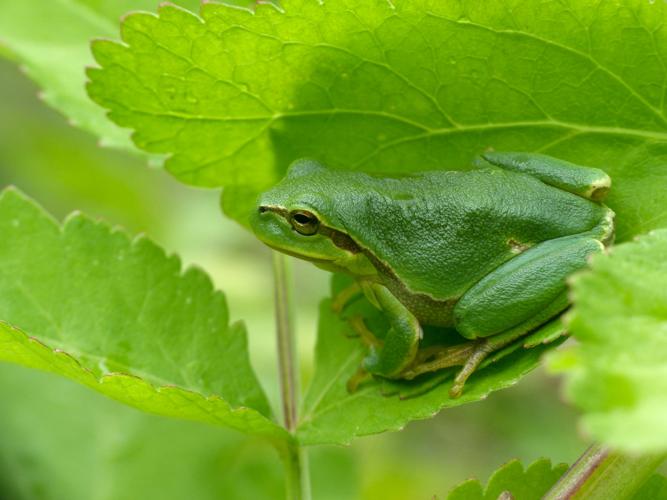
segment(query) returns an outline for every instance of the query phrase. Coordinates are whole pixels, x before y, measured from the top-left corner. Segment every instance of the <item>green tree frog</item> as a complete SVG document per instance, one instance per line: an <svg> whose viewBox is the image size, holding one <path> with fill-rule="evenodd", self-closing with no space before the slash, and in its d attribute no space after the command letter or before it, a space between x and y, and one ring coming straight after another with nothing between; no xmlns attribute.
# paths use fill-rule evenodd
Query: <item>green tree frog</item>
<svg viewBox="0 0 667 500"><path fill-rule="evenodd" d="M250 222L259 239L274 249L312 262L323 269L351 274L368 299L385 314L391 327L382 341L373 338L368 330L359 329L371 347L360 372L384 377L410 379L422 373L452 366L462 366L449 392L453 398L461 395L466 381L488 354L500 349L562 313L568 307L566 277L587 265L588 258L612 243L614 232L614 212L601 203L612 183L606 172L538 154L492 152L483 155L475 169L467 171L429 171L401 177L378 177L359 172L328 169L316 161L305 159L293 163L282 181L259 197L257 209ZM418 354L423 325L453 327L468 341L424 356Z"/></svg>

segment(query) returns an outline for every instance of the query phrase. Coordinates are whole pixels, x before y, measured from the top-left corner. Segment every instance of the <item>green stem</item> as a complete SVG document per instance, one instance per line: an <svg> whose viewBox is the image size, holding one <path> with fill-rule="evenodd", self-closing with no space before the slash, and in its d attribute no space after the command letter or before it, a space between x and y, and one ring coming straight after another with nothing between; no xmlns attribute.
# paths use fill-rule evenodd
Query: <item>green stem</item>
<svg viewBox="0 0 667 500"><path fill-rule="evenodd" d="M666 455L631 456L612 451L600 445L592 445L584 453L559 480L542 499L546 500L578 499L605 500L620 498L630 498L651 475L656 468L665 460Z"/></svg>
<svg viewBox="0 0 667 500"><path fill-rule="evenodd" d="M275 306L279 376L284 423L287 430L291 433L295 432L298 421L298 404L299 388L298 365L296 354L296 338L293 326L290 276L288 262L286 256L277 252L273 252L273 263L275 287ZM290 439L280 451L286 472L286 500L310 500L309 479L306 454L295 439Z"/></svg>
<svg viewBox="0 0 667 500"><path fill-rule="evenodd" d="M310 490L308 464L305 448L300 447L296 440L290 440L286 445L281 455L285 468L286 500L310 500Z"/></svg>

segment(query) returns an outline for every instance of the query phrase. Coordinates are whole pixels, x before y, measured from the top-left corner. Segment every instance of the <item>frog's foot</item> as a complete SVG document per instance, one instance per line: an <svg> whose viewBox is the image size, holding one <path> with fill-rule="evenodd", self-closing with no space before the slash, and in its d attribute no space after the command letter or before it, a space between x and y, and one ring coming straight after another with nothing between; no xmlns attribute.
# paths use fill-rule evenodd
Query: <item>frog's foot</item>
<svg viewBox="0 0 667 500"><path fill-rule="evenodd" d="M349 337L360 337L363 342L369 347L382 347L382 341L375 336L371 330L367 327L363 318L361 315L354 315L347 320L354 333Z"/></svg>
<svg viewBox="0 0 667 500"><path fill-rule="evenodd" d="M455 378L449 393L451 398L458 398L462 393L467 379L477 370L488 355L500 350L530 332L534 328L533 321L528 321L522 325L493 336L474 340L461 344L449 347L435 346L421 350L417 355L414 362L401 373L400 377L409 380L414 378L421 374L455 366L463 366Z"/></svg>
<svg viewBox="0 0 667 500"><path fill-rule="evenodd" d="M366 370L361 365L353 376L348 380L346 386L348 393L352 394L357 391L359 385L368 380L372 379L372 375Z"/></svg>
<svg viewBox="0 0 667 500"><path fill-rule="evenodd" d="M362 316L360 315L356 315L349 318L348 322L355 334L349 336L359 337L368 347L382 347L382 342L367 327ZM349 393L355 393L359 385L373 377L362 365L358 369L347 382L346 386Z"/></svg>
<svg viewBox="0 0 667 500"><path fill-rule="evenodd" d="M464 366L454 378L454 383L449 392L452 398L456 398L461 395L466 381L469 377L479 366L488 355L499 348L491 339L481 339L450 347L440 347L436 346L425 349L419 352L415 362L402 373L400 377L410 380L422 374L455 366Z"/></svg>

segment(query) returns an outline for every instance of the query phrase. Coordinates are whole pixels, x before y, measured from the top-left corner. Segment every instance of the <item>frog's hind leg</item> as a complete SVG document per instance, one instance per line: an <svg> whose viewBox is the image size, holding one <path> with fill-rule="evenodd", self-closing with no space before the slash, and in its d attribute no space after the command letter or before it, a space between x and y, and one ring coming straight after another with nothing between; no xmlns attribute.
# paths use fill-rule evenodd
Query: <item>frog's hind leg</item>
<svg viewBox="0 0 667 500"><path fill-rule="evenodd" d="M454 310L455 325L460 334L469 339L484 338L501 333L531 319L547 308L556 298L566 291L566 278L586 266L590 256L603 250L604 246L599 240L587 234L563 237L543 242L538 244L503 264L474 285L461 297Z"/></svg>
<svg viewBox="0 0 667 500"><path fill-rule="evenodd" d="M611 187L611 179L602 169L577 165L569 162L548 156L534 153L506 152L490 152L482 155L483 159L494 166L531 175L547 184L597 202L603 201Z"/></svg>
<svg viewBox="0 0 667 500"><path fill-rule="evenodd" d="M506 346L559 314L568 306L565 278L585 266L589 256L602 250L603 244L589 235L573 235L541 243L512 259L485 277L465 293L454 309L456 327L460 334L472 342L430 353L430 359L424 359L418 354L416 361L404 370L403 377L412 378L422 373L450 366L463 365L450 392L453 398L460 395L466 380L489 354Z"/></svg>
<svg viewBox="0 0 667 500"><path fill-rule="evenodd" d="M434 349L429 352L419 353L415 363L401 375L409 380L421 374L455 366L463 366L454 379L453 384L449 392L452 398L458 398L462 393L467 379L476 371L489 355L498 351L537 328L567 308L568 304L567 295L565 291L537 315L523 323L502 333L486 338L474 340L459 345L438 349Z"/></svg>

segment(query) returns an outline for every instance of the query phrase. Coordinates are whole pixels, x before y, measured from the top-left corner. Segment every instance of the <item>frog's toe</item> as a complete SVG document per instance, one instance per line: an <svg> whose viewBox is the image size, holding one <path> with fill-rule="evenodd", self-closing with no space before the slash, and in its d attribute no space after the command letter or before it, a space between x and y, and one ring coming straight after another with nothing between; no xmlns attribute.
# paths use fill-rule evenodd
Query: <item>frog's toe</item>
<svg viewBox="0 0 667 500"><path fill-rule="evenodd" d="M406 370L402 372L401 377L405 379L410 380L422 374L439 370L450 367L465 365L468 359L473 355L480 345L484 343L484 340L476 340L450 347L434 346L419 351L415 361Z"/></svg>
<svg viewBox="0 0 667 500"><path fill-rule="evenodd" d="M364 382L372 378L372 375L361 365L356 372L350 378L347 382L346 386L348 393L352 394L356 392L359 386Z"/></svg>
<svg viewBox="0 0 667 500"><path fill-rule="evenodd" d="M458 373L455 378L452 386L449 391L449 395L453 399L460 397L463 392L465 384L469 377L473 374L488 355L495 350L491 344L485 340L480 343L479 345L469 357L463 365L463 368Z"/></svg>
<svg viewBox="0 0 667 500"><path fill-rule="evenodd" d="M449 392L451 398L457 398L462 394L464 386L467 380L489 354L495 350L495 346L485 338L450 347L432 347L420 351L414 363L401 374L401 378L410 380L422 374L456 366L463 367L456 376Z"/></svg>
<svg viewBox="0 0 667 500"><path fill-rule="evenodd" d="M348 319L348 323L354 333L349 336L356 336L360 338L367 347L381 347L383 342L374 335L366 325L364 318L360 315L356 314Z"/></svg>

